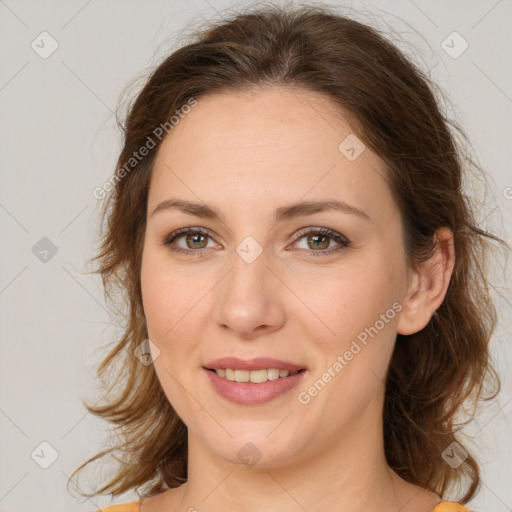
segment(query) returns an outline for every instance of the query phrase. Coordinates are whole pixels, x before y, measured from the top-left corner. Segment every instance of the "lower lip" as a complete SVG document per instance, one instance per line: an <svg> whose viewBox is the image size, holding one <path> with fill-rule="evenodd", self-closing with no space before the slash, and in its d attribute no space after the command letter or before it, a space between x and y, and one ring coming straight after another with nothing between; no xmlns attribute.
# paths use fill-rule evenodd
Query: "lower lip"
<svg viewBox="0 0 512 512"><path fill-rule="evenodd" d="M218 376L215 371L205 370L214 388L221 396L237 404L250 405L265 403L270 401L282 395L296 386L307 371L303 370L294 375L273 380L269 380L263 383L255 383L247 382L241 383Z"/></svg>

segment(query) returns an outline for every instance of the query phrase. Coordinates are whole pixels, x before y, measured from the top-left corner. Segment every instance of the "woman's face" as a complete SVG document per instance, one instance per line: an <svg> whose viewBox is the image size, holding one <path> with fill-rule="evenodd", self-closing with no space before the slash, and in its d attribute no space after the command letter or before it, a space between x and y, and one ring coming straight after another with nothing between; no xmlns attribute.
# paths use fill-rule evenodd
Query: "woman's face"
<svg viewBox="0 0 512 512"><path fill-rule="evenodd" d="M172 406L188 427L189 437L204 451L231 462L269 466L298 461L347 440L380 429L385 376L399 326L401 303L408 289L400 216L384 178L384 162L356 138L348 124L333 117L334 106L314 93L275 87L250 94L220 93L199 99L197 105L176 125L159 149L151 180L141 276L144 309L158 378ZM163 243L182 228L199 228L204 234L180 233L168 246ZM275 370L288 368L300 373L278 378ZM165 207L164 201L181 201L183 207ZM237 358L241 361L214 361L229 357ZM231 378L266 382L236 382ZM263 358L281 361L253 361Z"/></svg>

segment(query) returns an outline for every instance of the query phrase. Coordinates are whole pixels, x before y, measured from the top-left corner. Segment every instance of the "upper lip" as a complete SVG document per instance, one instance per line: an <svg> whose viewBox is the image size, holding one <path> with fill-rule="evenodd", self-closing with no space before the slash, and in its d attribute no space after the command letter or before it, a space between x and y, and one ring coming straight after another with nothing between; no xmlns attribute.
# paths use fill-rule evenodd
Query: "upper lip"
<svg viewBox="0 0 512 512"><path fill-rule="evenodd" d="M225 357L211 361L203 366L207 369L239 369L251 371L251 370L270 369L288 370L288 371L293 372L301 370L306 368L300 365L285 361L276 359L263 357L250 359L251 360L243 360L236 357Z"/></svg>

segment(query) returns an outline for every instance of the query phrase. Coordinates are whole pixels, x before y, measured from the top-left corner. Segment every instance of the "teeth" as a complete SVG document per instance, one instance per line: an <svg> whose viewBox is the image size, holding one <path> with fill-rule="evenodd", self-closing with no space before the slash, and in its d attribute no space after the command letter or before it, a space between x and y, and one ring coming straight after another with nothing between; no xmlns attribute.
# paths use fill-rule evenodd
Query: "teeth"
<svg viewBox="0 0 512 512"><path fill-rule="evenodd" d="M280 375L280 371L276 369L268 369L267 372L267 379L270 380L274 380L278 379Z"/></svg>
<svg viewBox="0 0 512 512"><path fill-rule="evenodd" d="M249 380L249 373L251 372L244 370L235 370L234 373L234 380L238 382L248 382Z"/></svg>
<svg viewBox="0 0 512 512"><path fill-rule="evenodd" d="M249 380L254 383L262 383L268 381L267 372L266 368L261 370L259 370L247 372L249 377Z"/></svg>
<svg viewBox="0 0 512 512"><path fill-rule="evenodd" d="M237 369L216 369L215 371L217 375L231 381L242 382L263 383L269 380L274 380L286 377L290 375L294 375L299 372L291 372L287 370L271 369L263 369L250 371Z"/></svg>

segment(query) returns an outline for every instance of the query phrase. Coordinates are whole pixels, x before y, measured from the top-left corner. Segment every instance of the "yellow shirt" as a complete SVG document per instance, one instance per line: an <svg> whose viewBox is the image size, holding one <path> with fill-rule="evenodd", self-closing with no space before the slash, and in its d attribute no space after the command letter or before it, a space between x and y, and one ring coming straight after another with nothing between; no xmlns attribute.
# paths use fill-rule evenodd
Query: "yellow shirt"
<svg viewBox="0 0 512 512"><path fill-rule="evenodd" d="M472 512L470 509L461 504L455 502L447 501L443 501L438 503L435 508L432 512ZM127 504L112 505L95 512L139 512L139 508L141 499Z"/></svg>

